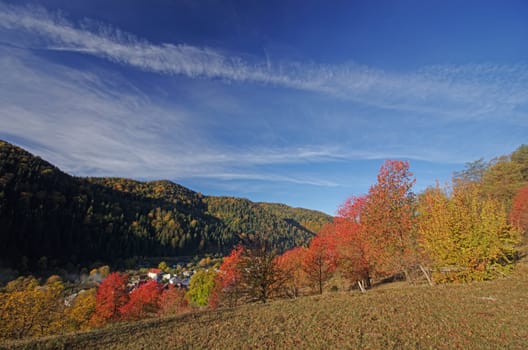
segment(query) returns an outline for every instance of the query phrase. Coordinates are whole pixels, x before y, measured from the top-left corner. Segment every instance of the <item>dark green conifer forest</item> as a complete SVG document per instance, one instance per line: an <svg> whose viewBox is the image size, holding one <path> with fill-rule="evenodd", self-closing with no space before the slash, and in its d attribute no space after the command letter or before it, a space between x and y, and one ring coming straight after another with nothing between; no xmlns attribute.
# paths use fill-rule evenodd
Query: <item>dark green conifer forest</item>
<svg viewBox="0 0 528 350"><path fill-rule="evenodd" d="M282 250L307 243L322 225L331 220L329 216L320 212L289 207L281 204L255 203L246 199L225 197L208 197L167 180L143 182L121 178L86 178L70 176L51 164L7 142L0 141L0 263L5 266L31 270L36 266L38 260L45 256L51 266L59 267L68 264L78 265L99 261L110 263L136 256L176 256L209 253L227 253L238 241L241 234L266 234L265 238Z"/></svg>

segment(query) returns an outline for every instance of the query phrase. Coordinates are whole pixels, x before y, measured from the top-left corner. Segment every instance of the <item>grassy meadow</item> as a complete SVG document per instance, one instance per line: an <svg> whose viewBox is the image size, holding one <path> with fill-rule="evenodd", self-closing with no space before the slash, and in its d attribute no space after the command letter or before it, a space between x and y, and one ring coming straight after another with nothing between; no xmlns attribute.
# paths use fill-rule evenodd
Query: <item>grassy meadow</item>
<svg viewBox="0 0 528 350"><path fill-rule="evenodd" d="M320 349L526 349L528 342L528 264L520 263L512 274L506 278L485 282L430 286L422 285L409 286L401 282L381 286L362 294L356 291L330 293L291 300L279 300L264 304L245 305L236 308L190 313L173 318L157 319L125 324L120 324L98 330L4 344L0 347L18 349L243 349L293 349L297 348Z"/></svg>

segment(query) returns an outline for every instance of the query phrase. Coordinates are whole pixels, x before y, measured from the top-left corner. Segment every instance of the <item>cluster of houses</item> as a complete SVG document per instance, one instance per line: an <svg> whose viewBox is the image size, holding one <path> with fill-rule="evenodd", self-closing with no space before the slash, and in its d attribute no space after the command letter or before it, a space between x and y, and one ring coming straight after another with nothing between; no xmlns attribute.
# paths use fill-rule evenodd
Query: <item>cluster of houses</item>
<svg viewBox="0 0 528 350"><path fill-rule="evenodd" d="M130 292L149 281L149 280L153 280L162 285L165 289L170 285L174 287L188 289L192 275L197 272L195 270L189 271L184 271L179 275L168 273L158 268L150 268L148 271L146 276L136 276L130 279L126 289Z"/></svg>
<svg viewBox="0 0 528 350"><path fill-rule="evenodd" d="M156 268L150 268L147 274L148 278L162 284L169 284L176 287L183 288L187 289L189 285L190 281L190 277L194 274L195 271L183 271L183 278L165 272L160 269Z"/></svg>
<svg viewBox="0 0 528 350"><path fill-rule="evenodd" d="M148 271L146 276L144 275L141 276L137 275L131 278L130 279L127 285L127 290L129 293L151 280L153 280L162 285L164 289L170 285L177 288L189 289L190 279L197 270L185 271L182 272L180 277L174 274L164 272L164 271L158 268L150 268ZM76 297L81 293L100 284L104 279L98 271L88 276L81 276L81 280L84 285L78 292L73 293L65 298L64 303L67 306L71 306Z"/></svg>

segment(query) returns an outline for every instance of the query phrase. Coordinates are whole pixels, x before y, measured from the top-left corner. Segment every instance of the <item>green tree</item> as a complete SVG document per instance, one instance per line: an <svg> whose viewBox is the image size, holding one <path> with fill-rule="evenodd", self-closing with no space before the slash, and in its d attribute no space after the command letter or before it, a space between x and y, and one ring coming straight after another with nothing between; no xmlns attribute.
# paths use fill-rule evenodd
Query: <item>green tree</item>
<svg viewBox="0 0 528 350"><path fill-rule="evenodd" d="M511 159L512 161L520 166L523 179L524 182L528 183L528 145L523 144L514 151L511 155Z"/></svg>
<svg viewBox="0 0 528 350"><path fill-rule="evenodd" d="M455 172L453 178L454 182L473 182L477 183L481 181L482 178L488 167L488 163L482 158L475 161L466 163L465 165L465 169L459 172Z"/></svg>
<svg viewBox="0 0 528 350"><path fill-rule="evenodd" d="M508 211L511 207L512 199L524 183L522 171L522 166L518 163L511 161L509 156L498 157L487 170L482 178L482 187L484 195L489 195L501 202Z"/></svg>
<svg viewBox="0 0 528 350"><path fill-rule="evenodd" d="M194 274L191 278L187 295L190 303L195 306L207 306L209 302L209 298L214 287L215 283L215 279L216 273L211 270L200 270Z"/></svg>

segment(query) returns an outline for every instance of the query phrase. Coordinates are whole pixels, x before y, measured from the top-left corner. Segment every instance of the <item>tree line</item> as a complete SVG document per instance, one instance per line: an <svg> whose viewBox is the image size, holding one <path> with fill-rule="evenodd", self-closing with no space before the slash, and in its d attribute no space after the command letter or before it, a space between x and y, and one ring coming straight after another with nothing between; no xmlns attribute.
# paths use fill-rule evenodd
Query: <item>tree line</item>
<svg viewBox="0 0 528 350"><path fill-rule="evenodd" d="M437 184L418 194L413 193L414 179L407 162L389 160L382 165L375 183L365 195L350 197L341 205L335 218L323 227L307 246L296 247L281 254L260 243L257 255L251 244L238 246L224 260L211 293L210 305L234 305L239 302L264 301L273 296L296 297L310 289L313 293L323 293L329 280L337 273L348 281L350 286L365 291L375 283L379 283L389 278L398 278L413 283L420 278L432 285L436 283L480 281L506 275L522 255L528 233L528 146L522 145L510 155L497 158L489 162L481 160L467 164L464 170L454 174L452 182L443 186Z"/></svg>
<svg viewBox="0 0 528 350"><path fill-rule="evenodd" d="M97 328L120 321L134 321L152 317L163 317L172 316L189 311L190 307L185 290L161 284L153 280L147 281L131 291L128 281L128 275L117 272L109 274L97 288L86 289L67 297L64 284L59 276L51 276L41 286L34 277L21 277L16 280L9 282L4 291L0 293L0 340L17 339L28 337L40 337L44 336Z"/></svg>
<svg viewBox="0 0 528 350"><path fill-rule="evenodd" d="M283 250L308 242L315 234L313 230L332 219L327 215L319 212L292 208L276 204L254 203L246 199L221 197L208 197L169 181L156 181L144 182L120 178L83 178L70 176L52 165L9 143L0 140L0 265L11 267L26 272L38 272L39 261L46 260L48 267L77 267L99 261L123 266L127 259L136 256L172 256L211 253L228 253L237 242L241 233L267 232L268 239Z"/></svg>

